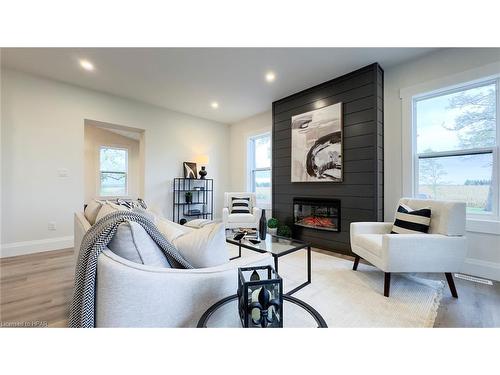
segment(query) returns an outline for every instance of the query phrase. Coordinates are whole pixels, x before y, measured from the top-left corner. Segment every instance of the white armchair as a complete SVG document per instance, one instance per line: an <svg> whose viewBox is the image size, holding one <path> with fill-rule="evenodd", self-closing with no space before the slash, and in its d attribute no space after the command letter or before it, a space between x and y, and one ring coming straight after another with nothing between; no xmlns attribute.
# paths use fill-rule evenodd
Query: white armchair
<svg viewBox="0 0 500 375"><path fill-rule="evenodd" d="M360 258L364 259L385 272L384 289L384 296L389 297L391 273L416 272L441 272L445 273L452 296L458 298L452 275L453 272L458 272L465 259L466 253L465 223L466 219L465 210L465 203L448 201L426 200L403 198L398 202L407 205L414 209L431 207L431 215L429 234L390 234L393 223L375 222L365 222L351 223L350 234L352 251L355 255L353 270L357 270Z"/></svg>
<svg viewBox="0 0 500 375"><path fill-rule="evenodd" d="M261 215L261 209L256 206L256 198L255 193L247 192L226 192L224 195L223 220L224 225L226 229L231 229L235 228L244 227L257 228ZM250 210L251 214L237 213L231 213L232 199L233 197L244 198L250 198L249 202Z"/></svg>

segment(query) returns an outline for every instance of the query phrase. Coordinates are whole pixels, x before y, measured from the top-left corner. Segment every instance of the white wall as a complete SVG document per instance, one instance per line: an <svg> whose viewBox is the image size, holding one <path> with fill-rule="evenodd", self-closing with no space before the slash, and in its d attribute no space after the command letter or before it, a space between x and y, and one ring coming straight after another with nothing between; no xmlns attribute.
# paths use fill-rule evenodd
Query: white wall
<svg viewBox="0 0 500 375"><path fill-rule="evenodd" d="M19 254L28 249L32 251L62 247L72 243L73 227L73 212L83 209L84 198L84 119L91 119L145 130L145 200L152 207L171 218L172 196L172 178L182 175L182 162L201 154L209 155L208 177L215 179L215 213L219 218L222 207L222 193L229 189L229 127L225 125L138 102L117 97L3 68L1 85L2 167L2 256ZM47 231L48 221L57 221L57 231ZM62 167L69 171L68 177L59 177L57 172Z"/></svg>
<svg viewBox="0 0 500 375"><path fill-rule="evenodd" d="M128 193L127 198L137 199L138 197L142 197L141 191L143 191L140 185L140 179L141 169L145 167L140 163L140 144L139 140L126 137L93 125L85 124L84 129L84 203L87 203L94 198L107 198L105 197L99 197L99 166L100 158L99 154L101 146L106 146L122 148L128 150L128 170L127 181Z"/></svg>
<svg viewBox="0 0 500 375"><path fill-rule="evenodd" d="M247 156L248 152L247 148L248 138L257 135L272 131L272 111L268 111L231 125L230 128L230 183L231 191L246 191L248 186L247 165Z"/></svg>
<svg viewBox="0 0 500 375"><path fill-rule="evenodd" d="M385 70L384 96L384 197L385 220L392 221L397 202L403 193L403 179L402 162L403 158L402 141L402 109L399 90L452 75L500 61L500 49L445 49L427 55L420 59ZM468 258L462 271L480 276L492 278L500 281L500 236L493 234L478 233L469 231L467 235L468 239Z"/></svg>

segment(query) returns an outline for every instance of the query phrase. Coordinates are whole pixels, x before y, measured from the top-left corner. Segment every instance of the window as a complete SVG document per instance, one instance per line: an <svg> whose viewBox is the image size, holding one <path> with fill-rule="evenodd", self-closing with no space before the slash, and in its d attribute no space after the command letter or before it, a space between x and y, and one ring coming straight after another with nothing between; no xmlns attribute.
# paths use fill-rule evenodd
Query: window
<svg viewBox="0 0 500 375"><path fill-rule="evenodd" d="M418 96L413 97L414 150L416 150L414 188L417 197L424 198L466 201L468 216L497 217L499 212L498 170L499 132L498 118L499 104L499 78Z"/></svg>
<svg viewBox="0 0 500 375"><path fill-rule="evenodd" d="M128 193L127 185L128 177L128 151L127 149L102 146L99 151L99 177L100 185L99 192L100 196L126 196Z"/></svg>
<svg viewBox="0 0 500 375"><path fill-rule="evenodd" d="M268 133L249 138L248 155L249 153L249 187L251 191L256 193L256 198L258 207L265 208L271 208L271 202L271 137L270 133Z"/></svg>

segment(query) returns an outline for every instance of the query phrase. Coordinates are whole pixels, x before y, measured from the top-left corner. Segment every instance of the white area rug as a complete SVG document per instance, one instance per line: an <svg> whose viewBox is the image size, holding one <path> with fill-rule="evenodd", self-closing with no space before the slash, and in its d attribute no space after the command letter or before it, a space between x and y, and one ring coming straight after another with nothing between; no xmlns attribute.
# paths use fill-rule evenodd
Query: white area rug
<svg viewBox="0 0 500 375"><path fill-rule="evenodd" d="M312 252L312 283L293 295L311 305L323 316L329 327L433 327L445 284L441 281L429 280L406 274L392 274L389 299L383 296L383 272L371 266L359 264L358 271L352 271L352 261L342 259L320 253ZM306 252L302 250L279 258L279 273L283 279L285 292L304 282L307 278L306 267ZM228 244L231 256L237 255L237 247ZM242 250L242 256L250 254L251 250Z"/></svg>

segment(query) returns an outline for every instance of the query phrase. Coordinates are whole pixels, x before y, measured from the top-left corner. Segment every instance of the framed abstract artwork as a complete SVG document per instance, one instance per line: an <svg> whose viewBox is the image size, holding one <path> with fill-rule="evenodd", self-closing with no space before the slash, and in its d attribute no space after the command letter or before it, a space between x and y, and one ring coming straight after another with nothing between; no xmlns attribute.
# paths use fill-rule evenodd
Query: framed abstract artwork
<svg viewBox="0 0 500 375"><path fill-rule="evenodd" d="M292 117L291 125L292 131L291 170L291 182L342 182L343 176L343 170L342 155L343 151L342 138L343 123L342 108L342 103L337 103L326 107L298 115Z"/></svg>
<svg viewBox="0 0 500 375"><path fill-rule="evenodd" d="M184 162L183 165L184 174L184 178L196 179L197 177L197 164L193 162Z"/></svg>

